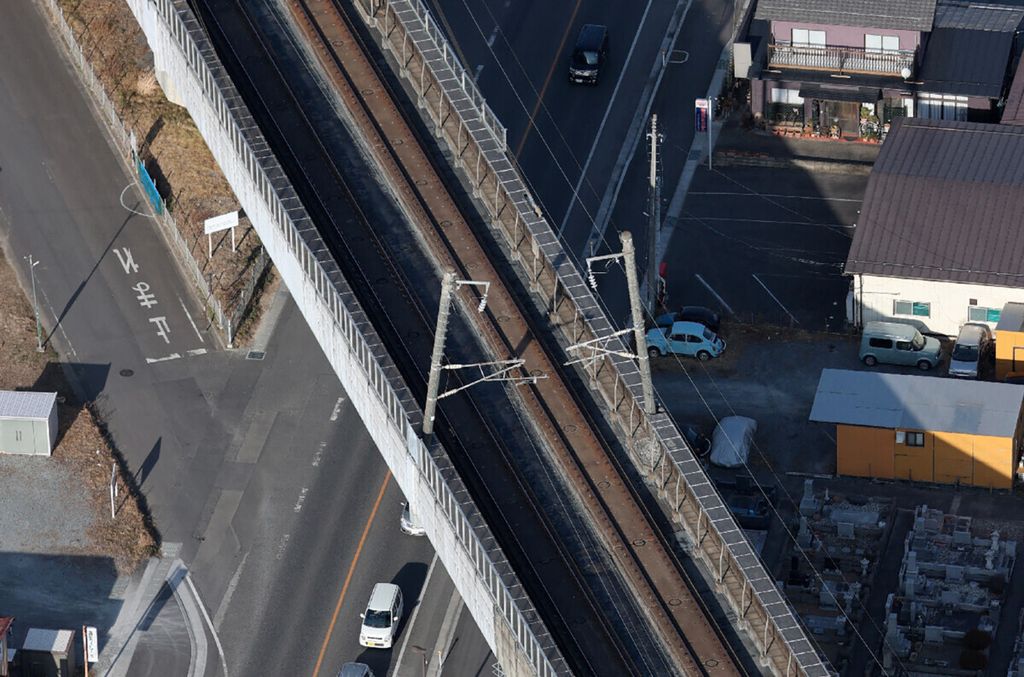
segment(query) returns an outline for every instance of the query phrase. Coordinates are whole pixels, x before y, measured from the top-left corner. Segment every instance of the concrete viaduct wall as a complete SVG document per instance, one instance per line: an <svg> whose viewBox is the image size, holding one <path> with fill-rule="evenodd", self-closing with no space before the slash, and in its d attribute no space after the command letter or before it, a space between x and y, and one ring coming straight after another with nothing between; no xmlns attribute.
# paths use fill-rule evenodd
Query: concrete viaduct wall
<svg viewBox="0 0 1024 677"><path fill-rule="evenodd" d="M352 401L470 611L507 675L566 675L569 669L440 445L425 446L417 434L423 415L312 223L185 0L126 0L147 38L162 83L171 98L187 108L242 205Z"/></svg>
<svg viewBox="0 0 1024 677"><path fill-rule="evenodd" d="M422 114L470 187L486 220L499 242L503 242L518 274L526 281L538 308L551 319L552 329L565 346L606 337L615 331L600 303L582 277L578 267L536 205L518 169L507 154L505 130L489 107L422 0L353 0L363 20L395 63L400 75L415 94ZM640 375L635 360L607 354L592 361L585 371L605 408L603 414L622 440L639 472L653 488L669 515L684 528L694 545L692 552L704 562L715 587L725 597L740 626L757 648L762 665L773 674L815 677L830 675L807 634L668 414L645 414ZM607 345L625 353L625 347L616 339Z"/></svg>

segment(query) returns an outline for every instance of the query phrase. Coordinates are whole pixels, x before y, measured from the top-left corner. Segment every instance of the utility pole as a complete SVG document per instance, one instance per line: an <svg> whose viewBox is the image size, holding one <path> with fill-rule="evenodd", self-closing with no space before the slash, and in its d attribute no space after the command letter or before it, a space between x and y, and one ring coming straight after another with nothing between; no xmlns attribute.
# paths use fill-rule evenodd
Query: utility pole
<svg viewBox="0 0 1024 677"><path fill-rule="evenodd" d="M36 292L36 286L34 268L39 264L39 260L34 260L32 255L30 254L24 258L29 262L34 313L35 317L37 340L37 352L44 352L42 341L42 331Z"/></svg>
<svg viewBox="0 0 1024 677"><path fill-rule="evenodd" d="M634 246L632 236L629 231L622 231L619 236L623 247L622 252L625 262L628 292L629 294L638 363L641 379L645 411L649 414L655 414L657 409L654 397L653 384L650 369L649 355L647 351L643 310L641 304Z"/></svg>
<svg viewBox="0 0 1024 677"><path fill-rule="evenodd" d="M424 434L428 436L432 434L437 402L438 389L448 322L450 313L451 297L455 287L456 272L449 270L443 276L440 300L428 381L428 388L422 429Z"/></svg>
<svg viewBox="0 0 1024 677"><path fill-rule="evenodd" d="M547 375L516 376L511 374L522 367L525 361L521 359L512 359L478 363L442 365L447 330L453 293L461 286L472 286L484 289L477 310L480 314L485 311L489 291L490 281L457 280L455 271L449 270L443 276L440 300L428 381L428 389L424 412L422 431L425 436L430 436L433 432L434 422L438 401L444 398L483 382L508 382L514 385L533 384ZM479 371L479 376L470 382L439 394L441 370L455 370L471 369ZM494 371L484 371L492 367Z"/></svg>
<svg viewBox="0 0 1024 677"><path fill-rule="evenodd" d="M585 353L580 357L569 360L566 365L584 362L594 365L599 357L610 355L615 355L629 359L637 359L640 372L645 411L649 414L657 413L650 367L650 361L646 341L643 304L641 300L634 245L630 231L621 231L620 238L623 249L618 253L590 257L586 259L589 283L596 291L597 283L592 264L600 262L622 259L625 265L627 280L627 286L630 302L632 326L616 331L609 335L589 340L569 346L566 351L571 354ZM633 332L636 349L635 354L607 347L607 343L617 337L624 336Z"/></svg>
<svg viewBox="0 0 1024 677"><path fill-rule="evenodd" d="M658 278L657 245L660 232L660 183L658 173L658 148L660 140L657 130L657 114L653 114L651 118L651 124L648 136L650 143L649 191L646 281L647 289L647 307L654 316L657 312L658 291L660 287Z"/></svg>

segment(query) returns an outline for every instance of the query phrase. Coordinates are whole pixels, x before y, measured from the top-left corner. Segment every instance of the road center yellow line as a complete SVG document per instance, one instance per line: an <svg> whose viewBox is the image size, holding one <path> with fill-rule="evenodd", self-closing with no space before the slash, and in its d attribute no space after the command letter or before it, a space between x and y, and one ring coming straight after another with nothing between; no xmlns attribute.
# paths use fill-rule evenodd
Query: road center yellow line
<svg viewBox="0 0 1024 677"><path fill-rule="evenodd" d="M353 558L346 575L335 607L314 668L313 677L318 677L319 672L342 606L370 529L374 521L388 485L392 476L389 470L382 483L370 514L365 524Z"/></svg>
<svg viewBox="0 0 1024 677"><path fill-rule="evenodd" d="M562 59L565 46L567 40L582 2L582 0L577 0L575 6L565 29L554 58L538 96L536 103L527 121L527 126L522 135L513 156L517 159L521 153L527 139L534 125L534 121L542 104L547 89L550 83L557 66Z"/></svg>

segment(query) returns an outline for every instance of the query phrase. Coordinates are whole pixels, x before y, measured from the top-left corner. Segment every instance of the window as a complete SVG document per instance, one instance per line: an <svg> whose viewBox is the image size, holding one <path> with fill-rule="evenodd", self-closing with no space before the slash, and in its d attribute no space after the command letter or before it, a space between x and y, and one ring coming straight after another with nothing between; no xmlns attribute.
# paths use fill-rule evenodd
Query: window
<svg viewBox="0 0 1024 677"><path fill-rule="evenodd" d="M896 346L897 350L903 350L908 351L912 349L910 341L897 341Z"/></svg>
<svg viewBox="0 0 1024 677"><path fill-rule="evenodd" d="M798 89L789 89L771 88L771 103L778 103L800 105L804 104L804 99L800 97Z"/></svg>
<svg viewBox="0 0 1024 677"><path fill-rule="evenodd" d="M794 28L792 31L792 44L796 46L825 47L825 32L821 31L805 29L800 29Z"/></svg>
<svg viewBox="0 0 1024 677"><path fill-rule="evenodd" d="M912 301L896 300L894 303L894 315L901 316L930 317L930 303Z"/></svg>
<svg viewBox="0 0 1024 677"><path fill-rule="evenodd" d="M899 51L899 36L865 34L865 51L873 53L894 52Z"/></svg>
<svg viewBox="0 0 1024 677"><path fill-rule="evenodd" d="M891 349L893 346L893 341L889 339L879 338L875 338L873 337L869 339L869 346L876 348Z"/></svg>
<svg viewBox="0 0 1024 677"><path fill-rule="evenodd" d="M925 119L958 120L963 121L967 120L968 106L968 100L966 96L921 93L918 97L918 106L917 117Z"/></svg>
<svg viewBox="0 0 1024 677"><path fill-rule="evenodd" d="M698 337L693 335L688 335L686 338L688 343L702 343L702 339Z"/></svg>
<svg viewBox="0 0 1024 677"><path fill-rule="evenodd" d="M969 306L968 311L968 321L973 322L998 323L1001 316L1001 309L976 306Z"/></svg>
<svg viewBox="0 0 1024 677"><path fill-rule="evenodd" d="M924 447L924 433L920 432L905 432L905 442L906 446L919 447Z"/></svg>

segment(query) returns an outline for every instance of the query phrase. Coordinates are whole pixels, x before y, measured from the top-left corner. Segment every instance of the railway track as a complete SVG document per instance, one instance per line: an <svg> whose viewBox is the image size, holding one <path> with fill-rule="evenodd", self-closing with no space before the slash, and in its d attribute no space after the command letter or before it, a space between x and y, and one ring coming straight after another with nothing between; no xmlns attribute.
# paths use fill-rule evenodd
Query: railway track
<svg viewBox="0 0 1024 677"><path fill-rule="evenodd" d="M342 160L328 151L282 73L275 66L271 50L247 13L255 4L236 0L207 0L195 6L224 64L317 226L317 230L337 260L412 391L422 398L426 392L423 365L429 361L435 308L427 307L385 241L390 233L366 214L340 166ZM650 674L650 668L633 657L609 625L575 561L552 526L534 493L514 467L508 440L526 437L526 431L497 426L470 397L452 396L438 415L436 431L539 612L543 615L570 669L577 674Z"/></svg>
<svg viewBox="0 0 1024 677"><path fill-rule="evenodd" d="M519 400L592 520L675 665L686 674L733 675L743 673L742 663L724 639L632 486L561 374L560 357L549 354L538 333L545 330L523 309L503 278L509 271L494 266L429 157L383 75L378 72L341 4L327 0L284 0L432 256L445 268L454 268L467 277L492 281L486 317L474 327L496 357L520 356L529 371L551 376L533 387L519 389ZM422 396L434 316L394 256L395 242L382 235L362 210L318 123L303 112L305 102L276 63L275 52L250 15L254 5L236 0L206 0L203 5L212 40L327 243L374 321L411 388ZM648 674L652 668L637 659L635 648L600 606L572 557L563 546L516 464L516 450L469 396L446 398L439 414L437 430L544 618L574 672L581 674ZM586 619L565 617L567 608L578 612L580 599L586 602ZM493 447L502 463L480 457L479 446Z"/></svg>

